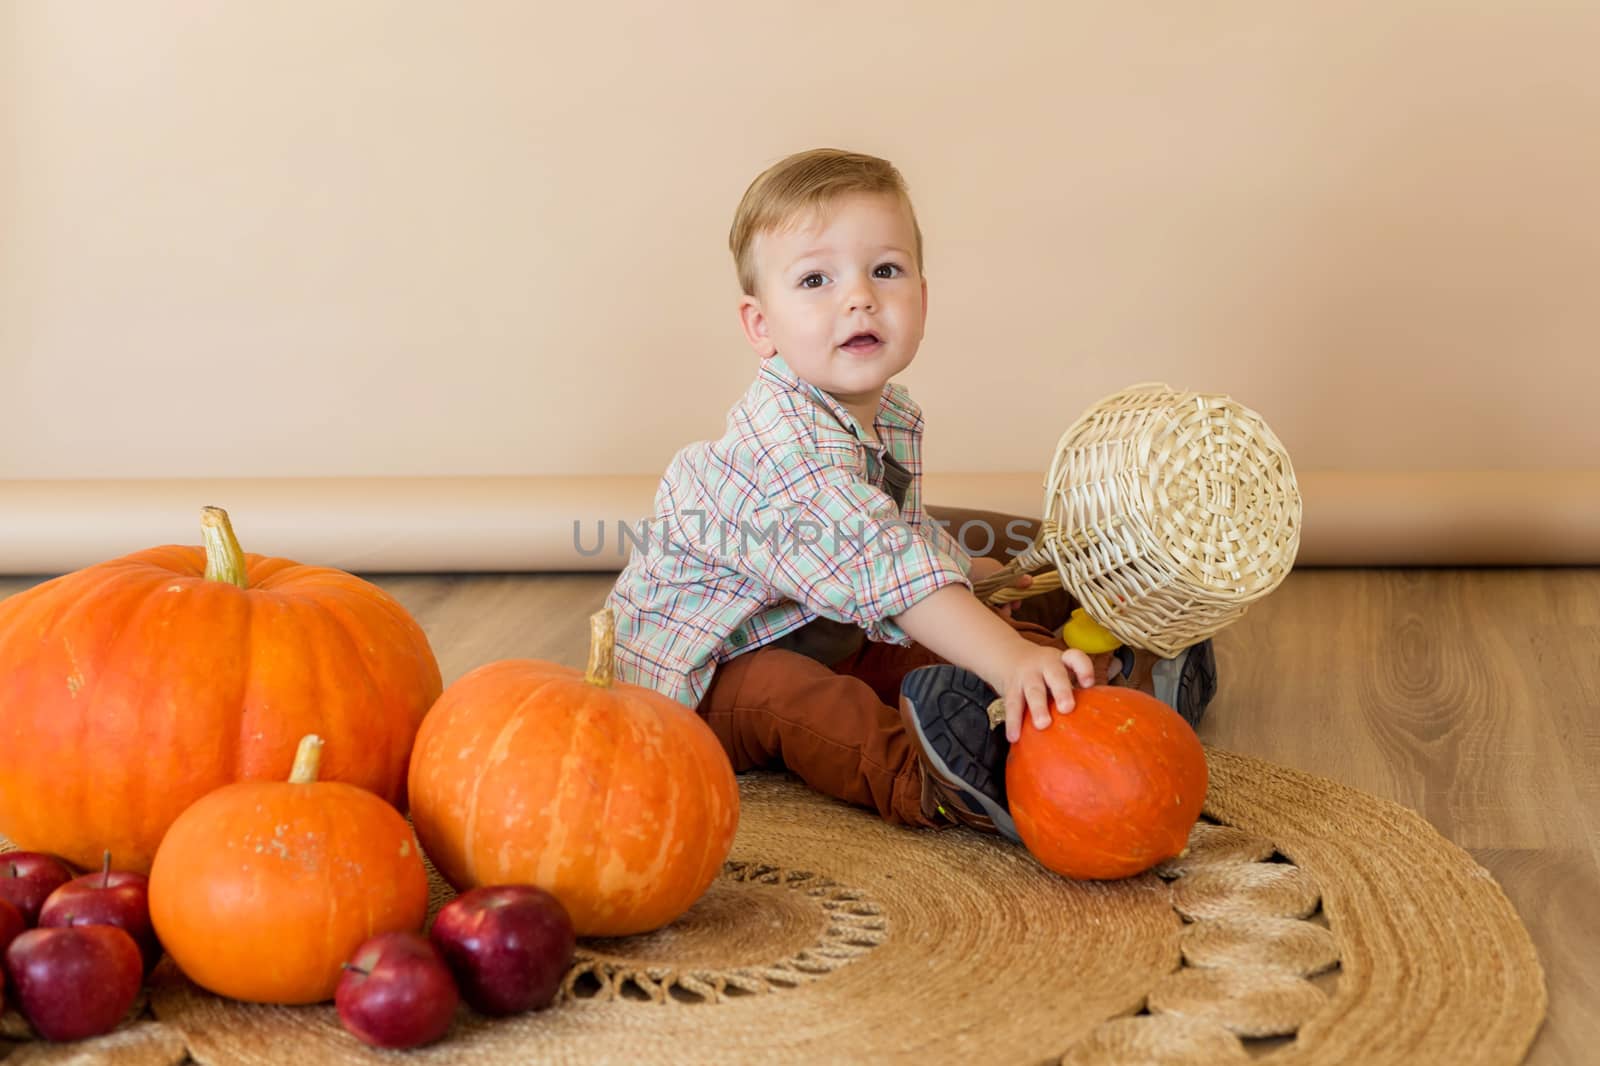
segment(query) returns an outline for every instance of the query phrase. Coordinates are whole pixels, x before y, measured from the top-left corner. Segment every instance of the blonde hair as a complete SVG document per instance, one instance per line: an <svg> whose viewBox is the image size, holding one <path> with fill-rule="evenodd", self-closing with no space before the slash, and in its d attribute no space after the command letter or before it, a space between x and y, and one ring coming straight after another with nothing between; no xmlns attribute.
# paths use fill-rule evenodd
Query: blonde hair
<svg viewBox="0 0 1600 1066"><path fill-rule="evenodd" d="M923 240L905 181L897 168L885 159L838 149L820 148L789 155L756 177L747 189L735 213L728 242L735 261L737 277L743 293L755 296L758 277L752 246L757 233L782 229L803 218L814 218L839 196L858 192L891 194L898 197L911 214L916 243L915 254L919 274L923 272Z"/></svg>

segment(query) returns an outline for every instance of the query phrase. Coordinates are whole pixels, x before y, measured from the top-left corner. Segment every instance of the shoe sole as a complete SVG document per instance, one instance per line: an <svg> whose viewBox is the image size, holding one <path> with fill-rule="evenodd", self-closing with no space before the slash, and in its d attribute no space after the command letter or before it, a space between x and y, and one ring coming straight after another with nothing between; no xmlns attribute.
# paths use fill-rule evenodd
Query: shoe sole
<svg viewBox="0 0 1600 1066"><path fill-rule="evenodd" d="M967 699L986 715L988 705L995 697L993 690L966 670L948 663L916 669L906 675L901 692L901 716L905 728L914 734L919 746L945 781L963 783L955 786L972 806L983 811L993 822L997 831L1008 839L1021 843L1014 821L1004 805L996 803L987 796L972 790L966 774L949 764L924 728L916 707L924 706L940 692L950 692ZM950 747L964 756L965 768L983 777L993 777L952 735L945 733L951 742ZM1003 781L990 783L1003 793Z"/></svg>
<svg viewBox="0 0 1600 1066"><path fill-rule="evenodd" d="M1217 681L1214 651L1211 639L1207 639L1186 649L1173 659L1158 661L1152 670L1152 680L1156 697L1174 708L1192 728L1197 728L1216 691Z"/></svg>

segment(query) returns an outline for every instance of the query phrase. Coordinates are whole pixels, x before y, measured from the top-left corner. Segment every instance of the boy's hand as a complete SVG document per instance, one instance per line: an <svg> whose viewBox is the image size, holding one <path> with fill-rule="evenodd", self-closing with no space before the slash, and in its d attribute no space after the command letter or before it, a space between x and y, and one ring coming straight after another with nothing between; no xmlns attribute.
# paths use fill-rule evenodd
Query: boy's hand
<svg viewBox="0 0 1600 1066"><path fill-rule="evenodd" d="M1033 643L983 607L963 584L948 584L936 590L896 616L907 635L942 658L976 673L1002 697L1008 739L1014 742L1020 737L1023 714L1031 710L1037 728L1049 727L1051 696L1061 714L1070 711L1074 704L1073 684L1086 689L1095 684L1094 665L1084 652Z"/></svg>
<svg viewBox="0 0 1600 1066"><path fill-rule="evenodd" d="M1021 645L1008 665L1001 684L994 685L1002 694L1005 706L1005 724L1007 740L1014 743L1019 739L1024 712L1031 712L1035 727L1042 730L1050 726L1050 699L1054 701L1056 713L1069 713L1074 705L1073 684L1086 688L1095 685L1095 670L1088 655L1076 649L1062 651L1020 640Z"/></svg>

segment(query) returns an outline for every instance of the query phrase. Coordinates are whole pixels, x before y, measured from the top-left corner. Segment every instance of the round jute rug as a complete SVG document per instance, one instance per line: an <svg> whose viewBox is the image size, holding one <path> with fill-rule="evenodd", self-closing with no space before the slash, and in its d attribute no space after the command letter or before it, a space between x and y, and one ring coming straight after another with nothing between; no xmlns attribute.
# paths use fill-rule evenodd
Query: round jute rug
<svg viewBox="0 0 1600 1066"><path fill-rule="evenodd" d="M1543 976L1531 942L1500 888L1470 857L1405 808L1317 777L1212 748L1210 795L1187 855L1152 873L1118 883L1074 883L1044 871L1019 847L963 830L912 832L820 796L782 774L746 775L739 835L723 876L681 921L650 936L584 942L557 1005L541 1013L491 1022L463 1008L445 1042L406 1055L414 1063L750 1063L754 1062L1217 1063L1263 1059L1276 1063L1513 1063L1522 1060L1547 1006ZM9 1065L100 1061L126 1066L390 1062L341 1030L333 1007L277 1008L235 1003L198 991L166 961L151 979L148 999L116 1034L76 1046L25 1043L26 1024L12 1011L0 1023L0 1054Z"/></svg>

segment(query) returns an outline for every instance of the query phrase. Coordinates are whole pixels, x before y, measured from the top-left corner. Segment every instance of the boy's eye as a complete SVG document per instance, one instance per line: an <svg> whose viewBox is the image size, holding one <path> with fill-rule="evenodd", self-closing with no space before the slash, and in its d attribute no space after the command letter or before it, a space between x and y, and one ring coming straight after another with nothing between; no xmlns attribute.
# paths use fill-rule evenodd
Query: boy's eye
<svg viewBox="0 0 1600 1066"><path fill-rule="evenodd" d="M893 277L905 271L896 263L883 263L874 268L874 276L881 277ZM806 288L815 288L819 286L810 284L812 279L824 280L826 276L816 272L811 272L800 279L800 286ZM892 273L884 274L878 273L886 269Z"/></svg>

